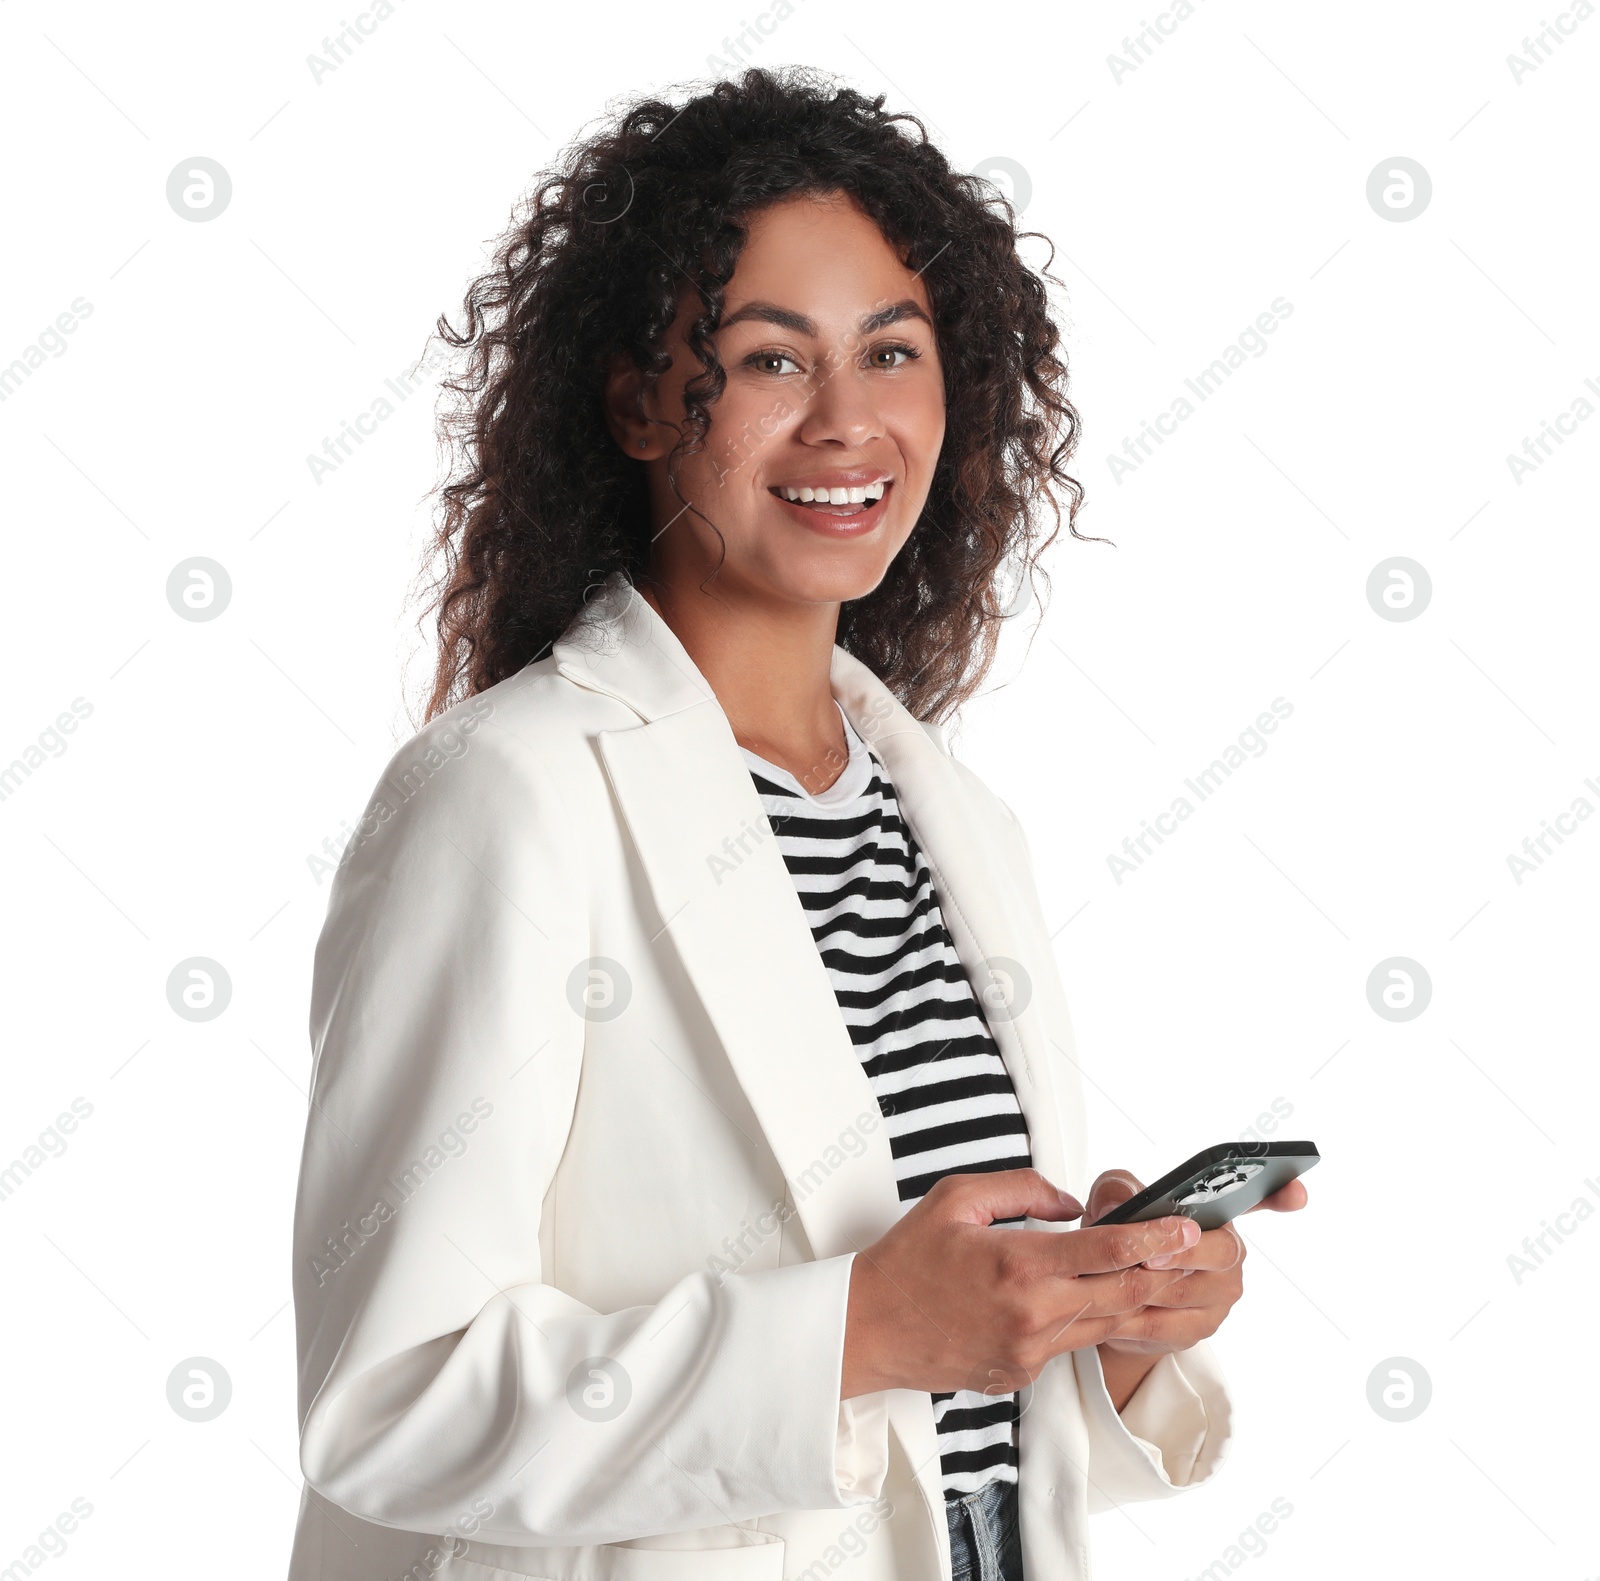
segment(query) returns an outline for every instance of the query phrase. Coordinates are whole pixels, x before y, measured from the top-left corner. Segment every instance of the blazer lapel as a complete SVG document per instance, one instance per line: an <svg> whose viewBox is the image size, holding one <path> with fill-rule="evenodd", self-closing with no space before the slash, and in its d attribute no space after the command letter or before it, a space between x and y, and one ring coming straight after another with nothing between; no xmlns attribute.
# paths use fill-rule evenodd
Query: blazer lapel
<svg viewBox="0 0 1600 1581"><path fill-rule="evenodd" d="M845 1026L794 888L726 718L713 701L634 729L601 733L600 752L651 887L662 933L677 951L780 1165L814 1256L821 1259L864 1248L894 1224L900 1209L887 1130Z"/></svg>
<svg viewBox="0 0 1600 1581"><path fill-rule="evenodd" d="M821 1259L864 1248L893 1225L901 1212L887 1130L840 1013L795 890L726 717L676 636L624 583L609 592L584 625L555 646L558 669L575 682L618 697L644 716L638 727L602 732L597 745L659 913L659 946L676 949L781 1168L814 1257Z"/></svg>

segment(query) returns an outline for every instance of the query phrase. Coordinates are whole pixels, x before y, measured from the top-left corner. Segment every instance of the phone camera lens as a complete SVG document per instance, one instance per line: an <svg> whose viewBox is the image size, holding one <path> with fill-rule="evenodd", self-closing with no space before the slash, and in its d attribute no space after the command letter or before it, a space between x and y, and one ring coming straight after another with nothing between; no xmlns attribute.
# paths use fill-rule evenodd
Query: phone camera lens
<svg viewBox="0 0 1600 1581"><path fill-rule="evenodd" d="M1192 1184L1187 1193L1177 1199L1177 1206L1202 1205L1235 1190L1261 1172L1264 1166L1258 1163L1243 1162L1220 1167Z"/></svg>

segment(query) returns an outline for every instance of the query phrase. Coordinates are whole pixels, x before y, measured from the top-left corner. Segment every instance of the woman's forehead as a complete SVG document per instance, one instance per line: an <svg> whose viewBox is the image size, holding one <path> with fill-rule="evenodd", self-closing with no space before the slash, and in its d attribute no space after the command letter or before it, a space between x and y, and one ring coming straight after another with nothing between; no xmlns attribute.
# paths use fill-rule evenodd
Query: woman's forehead
<svg viewBox="0 0 1600 1581"><path fill-rule="evenodd" d="M896 322L932 321L932 304L924 281L904 264L896 248L884 237L876 222L850 199L837 194L795 197L761 210L746 221L747 239L724 293L723 324L736 317L759 319L797 334L868 333Z"/></svg>

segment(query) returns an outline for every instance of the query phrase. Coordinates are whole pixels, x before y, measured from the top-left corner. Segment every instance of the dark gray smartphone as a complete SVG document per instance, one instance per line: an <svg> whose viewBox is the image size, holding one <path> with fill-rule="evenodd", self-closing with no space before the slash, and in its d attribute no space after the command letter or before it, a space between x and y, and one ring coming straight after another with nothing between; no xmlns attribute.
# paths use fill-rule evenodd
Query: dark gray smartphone
<svg viewBox="0 0 1600 1581"><path fill-rule="evenodd" d="M1202 1229L1215 1229L1254 1206L1320 1161L1316 1146L1309 1141L1227 1142L1208 1148L1094 1222L1099 1225L1140 1222L1170 1215L1181 1215L1194 1219Z"/></svg>

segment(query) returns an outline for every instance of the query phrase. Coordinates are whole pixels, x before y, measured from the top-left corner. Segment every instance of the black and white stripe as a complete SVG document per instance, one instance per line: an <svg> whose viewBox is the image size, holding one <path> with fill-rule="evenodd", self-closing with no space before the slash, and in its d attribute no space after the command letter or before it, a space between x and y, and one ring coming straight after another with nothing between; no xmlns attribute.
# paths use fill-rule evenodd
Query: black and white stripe
<svg viewBox="0 0 1600 1581"><path fill-rule="evenodd" d="M926 859L901 815L887 772L845 720L851 759L836 783L813 797L791 775L747 751L745 756L786 866L793 879L851 1037L886 1123L904 1212L946 1174L1001 1170L1031 1165L1027 1129L1010 1078L944 922ZM1017 1397L964 1390L933 1394L945 1496L968 1494L995 1480L1017 1480Z"/></svg>

